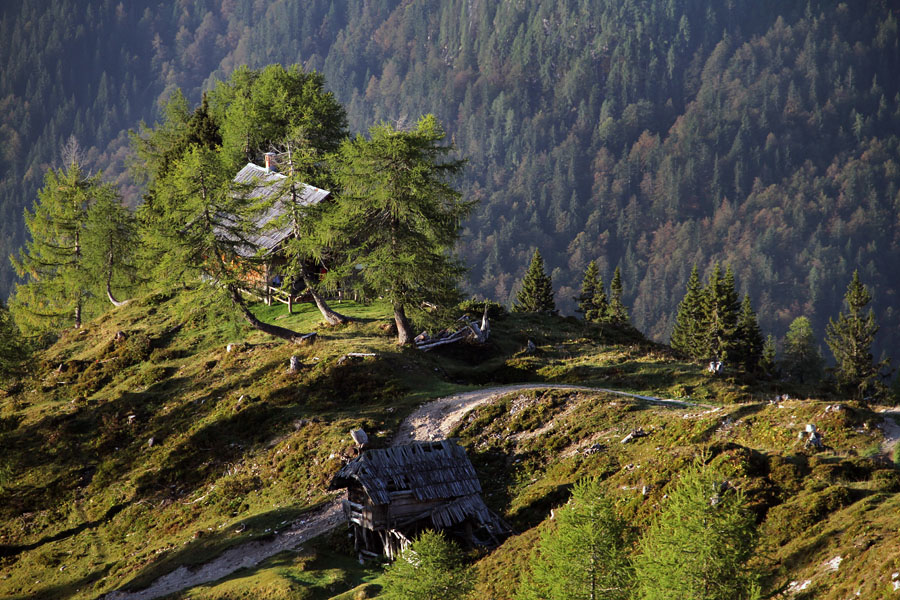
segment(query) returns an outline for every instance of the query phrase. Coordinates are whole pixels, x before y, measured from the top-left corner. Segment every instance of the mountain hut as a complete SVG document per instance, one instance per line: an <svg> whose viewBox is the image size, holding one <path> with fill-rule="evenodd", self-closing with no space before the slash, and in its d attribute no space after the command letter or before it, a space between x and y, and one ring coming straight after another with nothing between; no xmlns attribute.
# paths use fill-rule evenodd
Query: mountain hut
<svg viewBox="0 0 900 600"><path fill-rule="evenodd" d="M341 469L332 482L332 489L346 488L349 496L342 506L353 531L356 549L362 555L375 557L380 552L392 559L421 531L427 529L442 530L469 545L497 545L510 531L501 519L486 506L481 496L482 489L476 473L463 448L452 441L442 440L365 451Z"/></svg>

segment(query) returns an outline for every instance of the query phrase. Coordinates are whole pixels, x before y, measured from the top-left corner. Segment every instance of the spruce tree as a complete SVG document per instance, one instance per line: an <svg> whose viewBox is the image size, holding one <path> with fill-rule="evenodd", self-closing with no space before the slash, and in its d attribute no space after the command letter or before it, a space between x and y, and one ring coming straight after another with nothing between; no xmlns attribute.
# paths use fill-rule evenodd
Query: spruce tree
<svg viewBox="0 0 900 600"><path fill-rule="evenodd" d="M804 383L814 381L822 376L823 360L808 317L800 316L793 320L784 338L781 365L782 372L789 378L800 383Z"/></svg>
<svg viewBox="0 0 900 600"><path fill-rule="evenodd" d="M700 281L697 267L694 264L686 288L685 296L679 305L675 323L671 337L671 344L672 348L693 359L699 359L707 357L704 321L704 291Z"/></svg>
<svg viewBox="0 0 900 600"><path fill-rule="evenodd" d="M871 295L867 288L860 282L858 272L854 271L853 277L844 296L844 303L848 313L840 312L836 320L830 319L826 329L826 341L836 361L835 373L841 390L852 395L859 400L863 400L876 386L879 371L888 361L882 361L877 364L873 363L872 346L875 336L879 329L871 308L865 315L864 310L871 300Z"/></svg>
<svg viewBox="0 0 900 600"><path fill-rule="evenodd" d="M604 323L609 321L609 303L605 288L605 284L602 275L598 275L596 291L595 292L594 303L596 311L596 320L599 322Z"/></svg>
<svg viewBox="0 0 900 600"><path fill-rule="evenodd" d="M610 294L608 314L610 322L621 324L629 323L629 317L628 312L622 300L623 291L623 287L620 268L616 267L613 278L610 285Z"/></svg>
<svg viewBox="0 0 900 600"><path fill-rule="evenodd" d="M379 597L388 600L457 600L466 596L472 589L474 581L471 571L464 563L463 556L458 547L444 537L441 533L426 531L405 548L395 562L386 568L383 578L383 588Z"/></svg>
<svg viewBox="0 0 900 600"><path fill-rule="evenodd" d="M628 556L629 544L627 523L617 514L613 502L604 494L599 479L592 478L576 482L569 503L556 512L556 528L545 528L529 563L529 571L524 577L515 596L517 600L559 600L582 599L588 600L615 599L625 600L630 597L633 580Z"/></svg>
<svg viewBox="0 0 900 600"><path fill-rule="evenodd" d="M516 312L541 312L552 313L556 312L552 279L545 271L543 259L538 249L535 249L531 262L522 280L521 288L516 297L512 310Z"/></svg>
<svg viewBox="0 0 900 600"><path fill-rule="evenodd" d="M704 311L706 323L706 349L709 357L723 361L729 360L729 353L733 347L737 328L738 312L738 305L733 272L728 267L723 277L720 266L717 262L705 288L705 304Z"/></svg>
<svg viewBox="0 0 900 600"><path fill-rule="evenodd" d="M773 335L769 334L766 338L763 346L760 364L760 367L767 376L774 376L777 374L776 355L776 342Z"/></svg>
<svg viewBox="0 0 900 600"><path fill-rule="evenodd" d="M753 310L749 294L745 294L742 303L736 326L732 352L733 360L743 367L746 372L754 373L759 371L764 342L763 336L758 324L757 315Z"/></svg>
<svg viewBox="0 0 900 600"><path fill-rule="evenodd" d="M587 267L585 271L580 294L574 298L577 302L577 306L576 311L583 314L585 321L594 322L601 320L601 316L605 316L605 306L601 306L600 301L602 298L602 303L606 304L605 293L596 262L592 260Z"/></svg>
<svg viewBox="0 0 900 600"><path fill-rule="evenodd" d="M755 520L740 489L733 486L722 469L703 464L705 456L695 460L694 464L682 472L665 502L660 512L640 539L638 555L634 558L635 576L638 586L636 597L645 600L749 600L757 590L753 573L747 567L746 563L753 554L756 541Z"/></svg>

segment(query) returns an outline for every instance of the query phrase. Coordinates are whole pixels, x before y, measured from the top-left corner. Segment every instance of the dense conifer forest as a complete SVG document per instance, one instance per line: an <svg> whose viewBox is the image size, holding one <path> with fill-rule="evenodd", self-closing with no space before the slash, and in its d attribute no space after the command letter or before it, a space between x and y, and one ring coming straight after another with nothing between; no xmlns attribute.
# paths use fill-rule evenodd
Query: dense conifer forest
<svg viewBox="0 0 900 600"><path fill-rule="evenodd" d="M705 281L718 263L732 267L740 298L749 293L763 333L782 338L795 318L807 316L817 339L824 340L827 321L837 315L853 272L872 290L872 306L883 332L900 326L896 305L900 281L893 266L900 242L900 49L896 8L887 0L855 3L664 0L519 2L423 1L231 1L126 2L61 0L53 3L5 2L0 6L0 249L7 256L25 243L24 209L33 203L49 166L59 167L59 149L72 134L86 151L88 173L102 170L134 208L144 192L131 176L132 151L127 130L162 120L164 103L179 88L192 106L242 64L255 68L278 62L320 71L338 101L346 107L351 134L382 120L401 126L433 112L469 163L457 186L467 200L480 201L464 229L459 250L471 269L465 291L510 304L535 249L539 249L556 289L556 306L565 314L573 314L584 271L592 260L606 282L618 266L632 323L653 338L668 341L693 265ZM0 264L0 297L7 298L14 280L10 264ZM897 355L896 342L879 338L875 347Z"/></svg>

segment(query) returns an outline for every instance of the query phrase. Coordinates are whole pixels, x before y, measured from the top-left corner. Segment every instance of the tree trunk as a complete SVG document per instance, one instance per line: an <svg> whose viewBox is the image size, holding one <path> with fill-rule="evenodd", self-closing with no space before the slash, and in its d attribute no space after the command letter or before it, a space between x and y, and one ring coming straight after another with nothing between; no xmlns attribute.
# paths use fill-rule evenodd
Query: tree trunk
<svg viewBox="0 0 900 600"><path fill-rule="evenodd" d="M413 344L415 336L410 323L405 314L405 312L402 304L396 303L393 305L394 311L394 317L398 335L398 344L403 345Z"/></svg>
<svg viewBox="0 0 900 600"><path fill-rule="evenodd" d="M313 284L312 279L306 267L303 265L300 266L300 276L307 287L316 305L326 322L330 325L340 325L350 323L352 319L333 310L328 305L322 296L318 294Z"/></svg>
<svg viewBox="0 0 900 600"><path fill-rule="evenodd" d="M74 325L76 329L80 329L82 325L82 303L80 299L76 302L75 311L75 315L74 319L75 319Z"/></svg>
<svg viewBox="0 0 900 600"><path fill-rule="evenodd" d="M324 298L316 292L309 279L304 275L304 281L316 305L323 317L329 325L333 325L346 324L352 321L352 319L335 311L329 307Z"/></svg>
<svg viewBox="0 0 900 600"><path fill-rule="evenodd" d="M228 284L227 288L233 303L238 307L243 317L252 327L269 335L297 344L307 343L313 339L309 334L302 334L286 328L264 322L255 317L246 305L236 286Z"/></svg>
<svg viewBox="0 0 900 600"><path fill-rule="evenodd" d="M112 294L109 280L107 281L106 288L107 297L114 306L119 307L123 306L128 304L129 300L121 301L116 300Z"/></svg>
<svg viewBox="0 0 900 600"><path fill-rule="evenodd" d="M110 301L114 306L119 307L123 306L129 302L129 300L123 301L119 301L115 299L111 291L112 265L112 256L110 253L108 260L107 274L106 281L106 290L107 296Z"/></svg>

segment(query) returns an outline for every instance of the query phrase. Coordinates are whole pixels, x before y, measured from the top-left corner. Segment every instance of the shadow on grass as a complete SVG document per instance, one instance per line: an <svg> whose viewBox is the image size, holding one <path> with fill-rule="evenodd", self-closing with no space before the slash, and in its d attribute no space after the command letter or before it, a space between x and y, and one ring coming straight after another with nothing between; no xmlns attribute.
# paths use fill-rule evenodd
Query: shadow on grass
<svg viewBox="0 0 900 600"><path fill-rule="evenodd" d="M730 419L731 423L743 418L757 413L766 408L767 403L755 403L753 404L744 405L729 413L721 416L709 427L699 434L695 439L695 443L700 443L709 441L715 433L723 426L723 422Z"/></svg>
<svg viewBox="0 0 900 600"><path fill-rule="evenodd" d="M73 596L85 590L86 588L106 575L110 569L110 565L92 572L76 580L45 588L24 595L7 597L6 600L62 600Z"/></svg>
<svg viewBox="0 0 900 600"><path fill-rule="evenodd" d="M258 578L258 585L263 585L272 578L279 578L289 583L296 596L309 600L328 600L336 597L342 598L361 587L373 593L380 590L381 586L370 582L381 574L381 569L371 564L361 565L352 552L346 553L324 548L325 543L312 543L313 555L300 556L295 552L288 551L277 554L251 568L239 570L211 585L229 587L229 582L250 594L255 587L253 583L243 581Z"/></svg>
<svg viewBox="0 0 900 600"><path fill-rule="evenodd" d="M274 539L275 531L286 528L303 515L314 511L322 507L325 503L319 503L311 506L280 508L246 518L225 529L201 535L176 551L163 554L160 559L148 565L128 581L116 588L122 590L135 591L148 587L155 581L180 567L195 568L213 560L229 549L250 542ZM242 532L236 535L237 529Z"/></svg>
<svg viewBox="0 0 900 600"><path fill-rule="evenodd" d="M106 523L125 508L132 504L133 500L115 505L108 510L102 517L93 521L85 522L75 526L44 537L34 542L21 545L0 545L0 557L14 556L24 551L35 549L45 544L61 540L78 534L88 529L93 528Z"/></svg>
<svg viewBox="0 0 900 600"><path fill-rule="evenodd" d="M525 531L540 524L550 513L554 508L562 505L570 498L573 483L566 483L553 486L544 494L534 499L530 502L517 508L516 512L507 518L516 531Z"/></svg>

